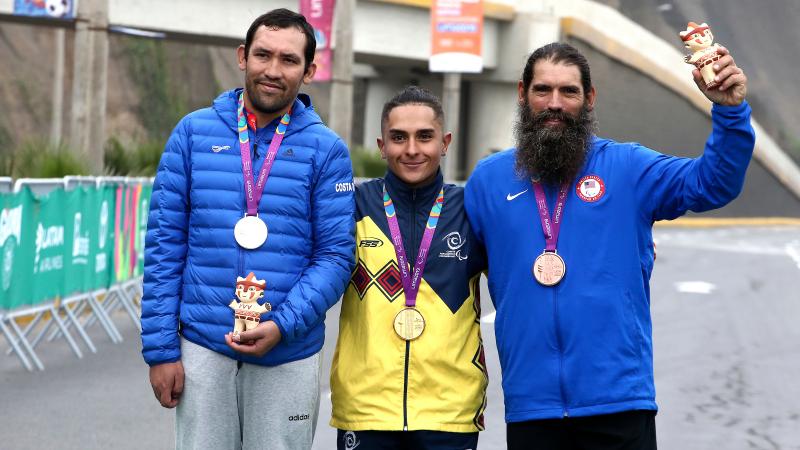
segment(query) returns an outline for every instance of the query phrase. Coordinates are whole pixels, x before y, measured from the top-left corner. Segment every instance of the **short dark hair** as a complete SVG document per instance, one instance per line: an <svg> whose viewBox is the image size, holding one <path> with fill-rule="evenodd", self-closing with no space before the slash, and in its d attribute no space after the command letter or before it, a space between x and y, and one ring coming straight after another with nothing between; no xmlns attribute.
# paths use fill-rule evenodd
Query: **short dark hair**
<svg viewBox="0 0 800 450"><path fill-rule="evenodd" d="M533 70L536 62L543 59L548 60L554 63L562 63L577 66L580 72L582 86L584 91L584 96L588 96L592 86L590 69L589 64L585 56L578 50L569 44L560 42L553 42L537 49L529 56L522 75L522 79L524 90L527 93L533 78Z"/></svg>
<svg viewBox="0 0 800 450"><path fill-rule="evenodd" d="M438 97L426 89L416 86L411 85L405 87L400 91L390 100L384 104L381 116L381 129L382 131L388 121L389 115L394 108L406 105L422 105L430 107L433 111L436 119L444 128L444 112L441 102Z"/></svg>
<svg viewBox="0 0 800 450"><path fill-rule="evenodd" d="M316 41L313 27L309 24L304 16L284 8L272 10L260 16L253 21L247 32L245 42L245 59L247 59L254 35L259 27L263 26L284 29L294 27L302 31L306 38L306 43L304 51L305 63L304 69L306 72L313 61L316 48Z"/></svg>

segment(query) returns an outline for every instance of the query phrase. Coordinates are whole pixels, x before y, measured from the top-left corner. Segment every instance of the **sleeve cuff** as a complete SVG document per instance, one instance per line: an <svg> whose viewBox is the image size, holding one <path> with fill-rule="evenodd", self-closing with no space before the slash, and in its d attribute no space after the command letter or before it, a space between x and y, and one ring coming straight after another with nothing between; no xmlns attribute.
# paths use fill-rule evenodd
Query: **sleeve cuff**
<svg viewBox="0 0 800 450"><path fill-rule="evenodd" d="M283 316L273 311L273 314L270 315L268 319L274 322L278 328L281 334L281 342L291 343L293 339L292 339L287 331L286 325L284 323Z"/></svg>
<svg viewBox="0 0 800 450"><path fill-rule="evenodd" d="M712 113L716 114L720 114L726 116L742 116L745 112L749 112L750 108L746 100L744 100L741 104L737 105L731 106L720 105L715 103L712 106Z"/></svg>

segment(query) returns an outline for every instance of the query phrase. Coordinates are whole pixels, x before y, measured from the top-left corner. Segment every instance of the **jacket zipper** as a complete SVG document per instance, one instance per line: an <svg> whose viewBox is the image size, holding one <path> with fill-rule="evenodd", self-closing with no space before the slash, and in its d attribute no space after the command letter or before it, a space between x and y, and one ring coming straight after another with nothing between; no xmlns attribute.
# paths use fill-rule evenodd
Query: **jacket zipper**
<svg viewBox="0 0 800 450"><path fill-rule="evenodd" d="M408 431L407 399L408 393L408 377L410 354L410 341L406 341L406 345L404 367L404 378L403 401L403 431ZM411 241L413 246L411 250L416 250L409 254L414 256L414 261L416 261L416 255L418 251L417 244L418 241L416 236L417 226L417 219L416 215L417 211L416 198L417 189L412 189L412 221L411 223L412 237Z"/></svg>
<svg viewBox="0 0 800 450"><path fill-rule="evenodd" d="M407 403L408 383L409 358L410 356L410 347L411 341L406 341L405 357L404 372L404 382L403 405L403 431L408 431Z"/></svg>
<svg viewBox="0 0 800 450"><path fill-rule="evenodd" d="M244 261L245 255L242 247L237 244L238 258L237 269L236 276L243 276L244 266ZM250 160L254 162L257 156L257 143L255 143L255 137L256 139L255 132L253 138L254 143L253 148L253 153ZM236 360L240 362L242 361L241 355L237 353L236 356ZM242 213L242 217L246 216L247 210L246 204Z"/></svg>
<svg viewBox="0 0 800 450"><path fill-rule="evenodd" d="M569 416L569 412L567 406L567 399L564 378L564 361L563 346L561 338L561 332L559 323L558 306L558 298L554 287L553 289L554 313L554 320L556 331L557 344L559 355L559 384L563 407L562 410L562 417L565 418Z"/></svg>
<svg viewBox="0 0 800 450"><path fill-rule="evenodd" d="M553 315L555 332L559 358L559 386L562 402L562 418L570 417L567 405L567 395L564 378L564 352L562 340L561 329L559 319L559 305L556 286L552 286L553 304ZM557 192L552 197L548 194L548 204L555 204L557 197Z"/></svg>

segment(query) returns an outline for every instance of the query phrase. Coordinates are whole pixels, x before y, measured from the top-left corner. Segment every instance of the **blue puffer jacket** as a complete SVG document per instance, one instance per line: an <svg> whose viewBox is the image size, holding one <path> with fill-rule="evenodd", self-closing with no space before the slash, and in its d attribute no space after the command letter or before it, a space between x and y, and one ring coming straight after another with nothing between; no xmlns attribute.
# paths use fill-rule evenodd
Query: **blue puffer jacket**
<svg viewBox="0 0 800 450"><path fill-rule="evenodd" d="M193 112L182 119L168 141L154 183L146 237L144 291L141 323L144 360L151 365L180 360L179 333L190 341L242 361L270 366L301 359L317 353L323 345L325 313L342 295L354 264L354 204L351 162L345 144L319 120L307 95L301 94L294 102L291 121L275 160L259 206L259 215L269 227L269 239L257 250L244 250L235 243L233 228L246 210L241 158L237 130L237 100L241 89L223 92L210 107ZM263 300L272 304L272 311L261 316L263 320L274 320L282 335L282 342L260 359L237 354L225 344L224 335L233 329L234 319L231 307L237 276L245 276L252 271L267 284ZM278 119L250 136L254 153L253 172L258 175Z"/></svg>

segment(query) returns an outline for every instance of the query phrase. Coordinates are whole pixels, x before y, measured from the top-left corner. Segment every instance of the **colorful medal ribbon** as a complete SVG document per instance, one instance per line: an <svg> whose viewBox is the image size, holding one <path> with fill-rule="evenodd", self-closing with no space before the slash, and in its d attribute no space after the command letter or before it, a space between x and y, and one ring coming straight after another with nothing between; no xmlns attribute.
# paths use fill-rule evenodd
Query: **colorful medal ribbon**
<svg viewBox="0 0 800 450"><path fill-rule="evenodd" d="M413 273L409 275L409 266L398 223L394 206L384 184L383 191L384 207L401 274L402 281L407 307L415 307L418 292L422 275L427 259L433 236L443 207L444 195L444 188L441 189L432 207L420 245L418 256L413 269Z"/></svg>
<svg viewBox="0 0 800 450"><path fill-rule="evenodd" d="M551 252L555 252L559 234L562 217L569 187L569 184L563 184L559 192L555 210L551 219L544 190L539 182L532 181L533 186L546 243L546 247L545 251Z"/></svg>
<svg viewBox="0 0 800 450"><path fill-rule="evenodd" d="M245 190L247 205L247 216L257 216L258 212L258 206L267 180L279 148L291 118L291 107L288 112L284 114L276 129L257 180L254 184L247 119L244 112L243 91L239 94L238 105L238 125L239 141L242 160L242 167L245 185Z"/></svg>

